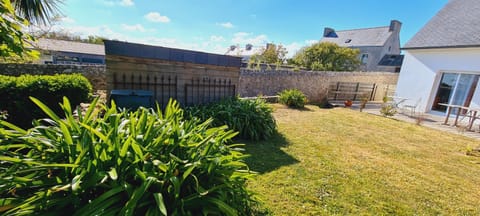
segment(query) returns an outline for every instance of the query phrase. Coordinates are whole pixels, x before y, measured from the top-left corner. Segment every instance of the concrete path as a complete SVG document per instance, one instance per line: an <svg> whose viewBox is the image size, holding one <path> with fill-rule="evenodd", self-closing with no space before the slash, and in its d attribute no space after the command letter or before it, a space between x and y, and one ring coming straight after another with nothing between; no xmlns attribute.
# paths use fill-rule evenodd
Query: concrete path
<svg viewBox="0 0 480 216"><path fill-rule="evenodd" d="M460 117L459 120L458 126L450 126L454 122L455 118L450 118L448 122L450 125L443 124L445 120L444 116L435 115L427 113L421 114L416 113L414 116L409 110L399 110L399 113L395 114L393 118L403 121L408 122L415 124L420 121L420 125L438 130L457 134L476 139L480 140L480 120L477 120L472 127L472 131L465 130L468 123L468 117L464 118ZM382 115L380 112L380 108L381 104L377 103L369 103L363 111L369 113L377 115ZM359 110L359 104L354 104L351 109ZM423 119L419 121L419 116Z"/></svg>

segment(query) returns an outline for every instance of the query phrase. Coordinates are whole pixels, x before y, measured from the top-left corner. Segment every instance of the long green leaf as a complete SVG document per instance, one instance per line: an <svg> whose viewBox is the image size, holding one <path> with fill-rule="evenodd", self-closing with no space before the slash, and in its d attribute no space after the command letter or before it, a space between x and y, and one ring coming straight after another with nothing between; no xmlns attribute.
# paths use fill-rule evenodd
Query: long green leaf
<svg viewBox="0 0 480 216"><path fill-rule="evenodd" d="M154 193L153 195L157 204L157 206L162 215L166 216L168 215L166 207L164 201L162 193Z"/></svg>
<svg viewBox="0 0 480 216"><path fill-rule="evenodd" d="M29 97L42 111L55 121L58 122L62 120L47 106L39 100L33 97Z"/></svg>

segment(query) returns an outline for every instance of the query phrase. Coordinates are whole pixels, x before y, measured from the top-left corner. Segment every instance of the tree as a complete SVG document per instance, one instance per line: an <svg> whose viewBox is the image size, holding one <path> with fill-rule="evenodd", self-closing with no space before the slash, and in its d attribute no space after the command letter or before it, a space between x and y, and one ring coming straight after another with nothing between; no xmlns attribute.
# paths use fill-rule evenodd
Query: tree
<svg viewBox="0 0 480 216"><path fill-rule="evenodd" d="M0 57L20 56L31 53L31 52L25 49L28 40L33 40L33 37L28 34L23 32L22 27L28 25L28 21L21 17L16 14L14 9L12 5L9 0L0 0Z"/></svg>
<svg viewBox="0 0 480 216"><path fill-rule="evenodd" d="M50 23L50 21L54 19L54 17L60 15L59 5L63 3L63 0L11 0L14 6L16 14L21 17L27 20L32 24L41 25L46 25Z"/></svg>
<svg viewBox="0 0 480 216"><path fill-rule="evenodd" d="M13 59L18 58L28 58L37 56L38 52L30 50L26 47L35 39L23 29L31 24L48 24L50 19L52 19L59 12L58 5L64 1L60 0L0 0L0 56L4 59L9 58Z"/></svg>
<svg viewBox="0 0 480 216"><path fill-rule="evenodd" d="M266 48L263 49L261 55L260 53L260 58L264 63L271 64L282 63L285 61L285 57L287 53L286 49L281 45L276 45L272 43L268 43Z"/></svg>
<svg viewBox="0 0 480 216"><path fill-rule="evenodd" d="M341 47L334 43L326 42L318 43L303 48L297 52L293 58L289 62L295 65L299 66L304 67L310 70L329 71L352 71L358 68L360 64L358 57L360 51L357 49L353 49L345 47Z"/></svg>

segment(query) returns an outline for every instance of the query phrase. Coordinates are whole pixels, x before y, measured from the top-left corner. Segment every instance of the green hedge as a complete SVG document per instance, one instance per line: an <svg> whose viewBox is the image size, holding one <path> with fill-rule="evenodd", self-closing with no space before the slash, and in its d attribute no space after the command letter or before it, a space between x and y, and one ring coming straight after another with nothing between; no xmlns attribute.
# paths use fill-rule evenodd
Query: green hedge
<svg viewBox="0 0 480 216"><path fill-rule="evenodd" d="M74 106L87 101L92 93L92 86L86 78L79 74L63 74L59 75L24 75L17 77L0 75L0 111L8 111L8 121L16 124L22 127L27 128L32 127L32 119L44 118L45 116L31 100L30 102L29 95L37 98L44 102L57 113L62 113L59 104L64 96L68 97Z"/></svg>

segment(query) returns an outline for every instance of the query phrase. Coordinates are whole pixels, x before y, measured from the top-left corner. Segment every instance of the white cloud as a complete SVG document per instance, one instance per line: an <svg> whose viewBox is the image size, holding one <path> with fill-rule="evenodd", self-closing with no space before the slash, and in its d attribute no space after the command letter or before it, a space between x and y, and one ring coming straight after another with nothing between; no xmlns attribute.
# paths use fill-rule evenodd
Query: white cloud
<svg viewBox="0 0 480 216"><path fill-rule="evenodd" d="M242 45L249 44L260 46L264 46L267 42L268 41L268 37L264 34L261 34L256 36L252 35L252 33L241 32L237 32L231 40L233 44L238 44Z"/></svg>
<svg viewBox="0 0 480 216"><path fill-rule="evenodd" d="M127 31L133 31L144 32L148 31L140 24L138 24L132 25L122 24L122 29L126 30Z"/></svg>
<svg viewBox="0 0 480 216"><path fill-rule="evenodd" d="M64 23L67 23L72 24L70 23L75 23L75 20L69 17L64 17L60 18L60 21Z"/></svg>
<svg viewBox="0 0 480 216"><path fill-rule="evenodd" d="M122 6L128 7L129 6L133 6L134 4L133 0L122 0L119 4Z"/></svg>
<svg viewBox="0 0 480 216"><path fill-rule="evenodd" d="M318 40L306 40L305 43L307 45L311 45L316 43L320 41Z"/></svg>
<svg viewBox="0 0 480 216"><path fill-rule="evenodd" d="M215 42L222 42L226 40L221 36L212 35L210 38L210 41Z"/></svg>
<svg viewBox="0 0 480 216"><path fill-rule="evenodd" d="M216 24L219 25L225 28L232 28L235 26L230 22L226 22L224 23L220 23Z"/></svg>
<svg viewBox="0 0 480 216"><path fill-rule="evenodd" d="M170 22L170 19L166 16L162 16L160 13L156 12L151 12L147 14L144 17L148 20L152 22L159 22L166 23Z"/></svg>

